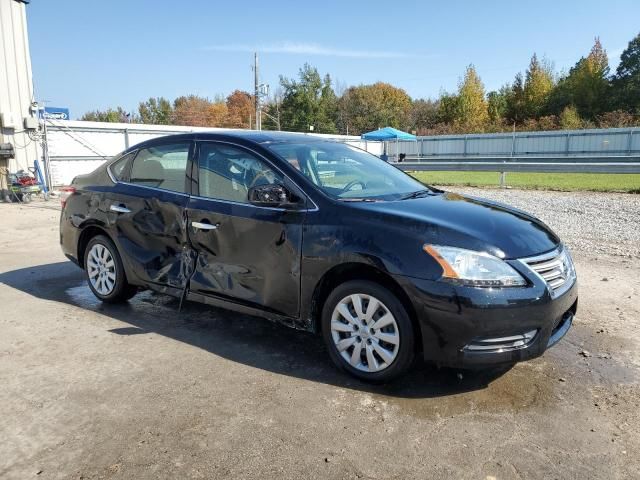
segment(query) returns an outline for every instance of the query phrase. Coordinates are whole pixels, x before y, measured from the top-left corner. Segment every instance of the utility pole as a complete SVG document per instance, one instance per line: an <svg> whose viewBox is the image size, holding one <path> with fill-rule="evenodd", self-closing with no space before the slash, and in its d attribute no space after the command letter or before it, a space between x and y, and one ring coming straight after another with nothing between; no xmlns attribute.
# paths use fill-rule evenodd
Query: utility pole
<svg viewBox="0 0 640 480"><path fill-rule="evenodd" d="M257 52L254 52L254 90L255 112L255 122L256 130L261 130L260 100L259 70L258 67L258 56Z"/></svg>

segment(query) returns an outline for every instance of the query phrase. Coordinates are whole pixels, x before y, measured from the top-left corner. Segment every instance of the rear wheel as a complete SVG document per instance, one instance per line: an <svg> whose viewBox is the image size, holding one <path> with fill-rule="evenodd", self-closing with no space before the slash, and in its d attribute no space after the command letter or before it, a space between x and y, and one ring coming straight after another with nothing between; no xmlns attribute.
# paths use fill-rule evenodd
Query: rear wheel
<svg viewBox="0 0 640 480"><path fill-rule="evenodd" d="M414 357L414 335L411 321L403 305L393 293L378 284L367 281L349 281L337 287L328 297L322 311L322 324L323 336L331 358L336 365L361 379L372 382L386 382L401 375L411 364Z"/></svg>
<svg viewBox="0 0 640 480"><path fill-rule="evenodd" d="M97 298L107 303L118 303L126 301L133 297L137 291L137 287L130 285L127 281L120 256L113 242L107 237L103 235L97 235L90 240L85 250L84 264L89 287Z"/></svg>

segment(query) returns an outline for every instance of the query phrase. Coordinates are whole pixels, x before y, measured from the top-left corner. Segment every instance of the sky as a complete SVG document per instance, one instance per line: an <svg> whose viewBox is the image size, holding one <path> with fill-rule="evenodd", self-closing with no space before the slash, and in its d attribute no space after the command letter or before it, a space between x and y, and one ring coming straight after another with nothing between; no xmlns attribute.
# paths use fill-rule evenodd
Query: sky
<svg viewBox="0 0 640 480"><path fill-rule="evenodd" d="M70 108L72 118L79 118L85 111L119 106L135 112L139 102L155 95L173 99L181 95L196 94L210 98L231 93L235 89L253 91L253 52L258 50L261 81L276 89L281 75L292 79L305 62L317 67L322 76L327 72L340 87L384 81L404 89L414 98L436 98L443 90L454 92L467 64L474 64L488 92L512 81L516 73L525 71L533 53L547 57L559 72L568 70L582 56L587 55L597 35L608 53L613 71L629 41L640 32L640 0L566 0L508 1L438 0L415 2L324 0L320 2L291 1L143 0L32 0L26 7L36 99L49 105Z"/></svg>

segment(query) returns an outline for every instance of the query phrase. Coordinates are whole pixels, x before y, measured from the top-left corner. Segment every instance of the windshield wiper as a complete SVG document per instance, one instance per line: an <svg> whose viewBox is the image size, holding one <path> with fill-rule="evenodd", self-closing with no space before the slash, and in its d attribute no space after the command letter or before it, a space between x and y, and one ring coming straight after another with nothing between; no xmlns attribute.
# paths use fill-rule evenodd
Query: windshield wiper
<svg viewBox="0 0 640 480"><path fill-rule="evenodd" d="M340 201L349 202L376 202L380 200L378 200L373 198L359 197L348 197L346 198L339 198Z"/></svg>
<svg viewBox="0 0 640 480"><path fill-rule="evenodd" d="M414 199L419 197L431 195L433 192L430 190L425 189L423 190L415 191L405 195L400 198L400 200Z"/></svg>

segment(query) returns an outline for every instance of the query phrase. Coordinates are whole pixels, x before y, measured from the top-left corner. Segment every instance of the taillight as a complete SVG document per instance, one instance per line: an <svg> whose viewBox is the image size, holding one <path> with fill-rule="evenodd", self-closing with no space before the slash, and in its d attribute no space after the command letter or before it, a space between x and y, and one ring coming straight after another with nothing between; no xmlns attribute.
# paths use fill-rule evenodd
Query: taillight
<svg viewBox="0 0 640 480"><path fill-rule="evenodd" d="M76 188L72 186L69 186L61 188L60 193L60 199L62 208L64 208L69 197L76 192Z"/></svg>

